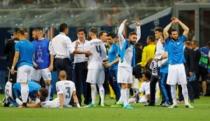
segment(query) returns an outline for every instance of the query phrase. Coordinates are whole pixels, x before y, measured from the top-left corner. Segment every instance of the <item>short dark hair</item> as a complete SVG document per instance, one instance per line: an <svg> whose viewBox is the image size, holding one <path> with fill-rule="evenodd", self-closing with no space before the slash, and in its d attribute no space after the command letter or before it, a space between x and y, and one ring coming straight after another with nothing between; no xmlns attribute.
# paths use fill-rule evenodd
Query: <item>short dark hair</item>
<svg viewBox="0 0 210 121"><path fill-rule="evenodd" d="M178 30L176 29L170 29L169 33L172 34L172 32L176 32L174 31L178 32Z"/></svg>
<svg viewBox="0 0 210 121"><path fill-rule="evenodd" d="M148 39L153 42L155 41L155 37L153 35L149 35L148 37L147 35L147 39Z"/></svg>
<svg viewBox="0 0 210 121"><path fill-rule="evenodd" d="M130 31L129 36L136 35L137 35L136 32L131 32Z"/></svg>
<svg viewBox="0 0 210 121"><path fill-rule="evenodd" d="M151 72L150 71L147 71L143 72L143 74L149 81L151 77Z"/></svg>
<svg viewBox="0 0 210 121"><path fill-rule="evenodd" d="M63 24L60 24L59 28L60 32L64 32L64 30L68 28L68 25L65 23L61 23Z"/></svg>
<svg viewBox="0 0 210 121"><path fill-rule="evenodd" d="M163 32L163 28L161 27L155 27L154 31Z"/></svg>
<svg viewBox="0 0 210 121"><path fill-rule="evenodd" d="M77 31L77 33L82 32L86 33L86 30L83 28L78 28Z"/></svg>
<svg viewBox="0 0 210 121"><path fill-rule="evenodd" d="M191 43L195 44L193 45L198 45L198 41L194 40L191 41Z"/></svg>
<svg viewBox="0 0 210 121"><path fill-rule="evenodd" d="M108 33L104 31L101 31L99 34L99 39L104 33Z"/></svg>
<svg viewBox="0 0 210 121"><path fill-rule="evenodd" d="M92 28L88 31L91 32L97 35L98 32L96 28Z"/></svg>
<svg viewBox="0 0 210 121"><path fill-rule="evenodd" d="M15 31L17 33L19 33L23 35L27 32L27 29L25 28L16 28Z"/></svg>
<svg viewBox="0 0 210 121"><path fill-rule="evenodd" d="M116 38L117 36L114 32L110 32L109 34L108 32L108 36L113 37L111 38Z"/></svg>
<svg viewBox="0 0 210 121"><path fill-rule="evenodd" d="M40 99L42 102L45 101L48 96L48 90L45 88L41 88L39 91L41 95L40 98Z"/></svg>
<svg viewBox="0 0 210 121"><path fill-rule="evenodd" d="M188 40L184 43L189 46L191 45L191 42Z"/></svg>
<svg viewBox="0 0 210 121"><path fill-rule="evenodd" d="M43 28L41 27L37 27L32 30L39 31L43 31Z"/></svg>

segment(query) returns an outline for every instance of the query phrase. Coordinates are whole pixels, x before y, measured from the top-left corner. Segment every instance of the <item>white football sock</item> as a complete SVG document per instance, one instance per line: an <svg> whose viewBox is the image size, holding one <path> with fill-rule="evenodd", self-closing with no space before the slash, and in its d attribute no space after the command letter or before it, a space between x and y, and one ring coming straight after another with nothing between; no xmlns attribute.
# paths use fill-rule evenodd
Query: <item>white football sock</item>
<svg viewBox="0 0 210 121"><path fill-rule="evenodd" d="M123 93L125 93L124 100L124 106L128 105L129 104L128 100L129 102L129 98L130 92L129 93L130 90L128 88L124 90L126 91Z"/></svg>
<svg viewBox="0 0 210 121"><path fill-rule="evenodd" d="M21 95L22 101L23 103L27 103L27 101L29 93L29 88L27 83L21 83Z"/></svg>
<svg viewBox="0 0 210 121"><path fill-rule="evenodd" d="M177 105L176 94L176 85L171 85L171 94L173 102L173 105Z"/></svg>
<svg viewBox="0 0 210 121"><path fill-rule="evenodd" d="M187 86L186 84L182 84L181 86L182 88L182 92L184 99L185 105L189 105L189 98Z"/></svg>
<svg viewBox="0 0 210 121"><path fill-rule="evenodd" d="M50 99L51 89L51 85L47 86L46 85L46 89L48 90L48 96L46 100L49 101Z"/></svg>
<svg viewBox="0 0 210 121"><path fill-rule="evenodd" d="M105 93L104 88L102 84L98 84L100 97L101 101L101 105L104 105L104 97Z"/></svg>
<svg viewBox="0 0 210 121"><path fill-rule="evenodd" d="M91 84L91 92L92 104L96 105L95 104L96 99L97 89L95 84Z"/></svg>

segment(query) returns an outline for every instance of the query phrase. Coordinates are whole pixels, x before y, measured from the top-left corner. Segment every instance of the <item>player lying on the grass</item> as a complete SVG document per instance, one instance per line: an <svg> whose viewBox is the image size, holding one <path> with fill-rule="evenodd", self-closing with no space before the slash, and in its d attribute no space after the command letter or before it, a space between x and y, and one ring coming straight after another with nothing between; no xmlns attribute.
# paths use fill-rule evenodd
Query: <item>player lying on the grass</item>
<svg viewBox="0 0 210 121"><path fill-rule="evenodd" d="M56 108L71 107L71 105L69 105L70 102L73 97L73 100L76 105L76 107L80 108L80 105L76 94L76 90L74 82L67 80L67 75L65 71L60 71L59 76L59 80L61 80L56 83L57 98L53 99L55 100L42 102L40 106L46 108Z"/></svg>
<svg viewBox="0 0 210 121"><path fill-rule="evenodd" d="M21 88L20 83L11 84L13 83L9 81L8 81L5 86L5 93L4 106L6 107L10 106L9 107L13 106L17 107L19 106L21 107L23 103L21 97ZM29 81L28 83L29 91L28 103L32 103L31 102L35 103L39 103L40 101L39 94L38 94L40 89L41 91L41 86L37 83L33 81Z"/></svg>

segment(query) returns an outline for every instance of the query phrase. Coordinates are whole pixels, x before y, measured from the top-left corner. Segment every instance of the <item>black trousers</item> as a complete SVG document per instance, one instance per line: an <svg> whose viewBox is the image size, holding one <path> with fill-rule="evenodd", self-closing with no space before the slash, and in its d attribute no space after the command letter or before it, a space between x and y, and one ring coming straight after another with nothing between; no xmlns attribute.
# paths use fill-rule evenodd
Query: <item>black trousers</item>
<svg viewBox="0 0 210 121"><path fill-rule="evenodd" d="M199 77L199 73L196 73L196 79L194 83L193 84L194 94L194 98L197 99L199 98L200 94L200 90Z"/></svg>
<svg viewBox="0 0 210 121"><path fill-rule="evenodd" d="M150 84L150 105L155 105L155 99L156 95L155 97L156 91L156 85L159 80L159 76L152 76L150 80L151 81Z"/></svg>
<svg viewBox="0 0 210 121"><path fill-rule="evenodd" d="M62 70L65 70L67 74L67 78L68 80L72 80L72 61L68 58L61 59L57 58L55 58L54 63L55 72L56 70L59 76L59 72Z"/></svg>
<svg viewBox="0 0 210 121"><path fill-rule="evenodd" d="M75 83L77 96L80 104L82 103L82 93L84 97L84 104L90 104L91 102L91 91L90 84L88 83L86 83L87 73L88 69L87 71L87 62L83 62L79 63L75 63L73 66L73 80Z"/></svg>

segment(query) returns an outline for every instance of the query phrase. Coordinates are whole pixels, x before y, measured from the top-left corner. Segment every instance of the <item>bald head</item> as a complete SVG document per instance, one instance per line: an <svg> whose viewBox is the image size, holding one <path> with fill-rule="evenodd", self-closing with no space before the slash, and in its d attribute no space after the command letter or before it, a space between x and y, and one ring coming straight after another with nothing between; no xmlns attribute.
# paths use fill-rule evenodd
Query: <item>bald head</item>
<svg viewBox="0 0 210 121"><path fill-rule="evenodd" d="M63 70L59 72L59 80L66 80L67 78L67 76L66 71Z"/></svg>

